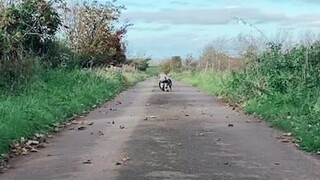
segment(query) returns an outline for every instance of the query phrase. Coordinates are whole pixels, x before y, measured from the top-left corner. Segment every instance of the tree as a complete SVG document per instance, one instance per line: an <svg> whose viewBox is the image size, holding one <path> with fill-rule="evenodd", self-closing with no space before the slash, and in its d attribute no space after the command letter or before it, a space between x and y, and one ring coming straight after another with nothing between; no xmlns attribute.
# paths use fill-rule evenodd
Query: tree
<svg viewBox="0 0 320 180"><path fill-rule="evenodd" d="M146 71L146 70L149 66L149 62L152 60L149 58L145 58L143 59L139 59L133 60L133 63L136 68L141 71Z"/></svg>
<svg viewBox="0 0 320 180"><path fill-rule="evenodd" d="M80 5L77 5L71 8L71 19L67 19L68 27L68 36L70 44L75 51L84 59L84 63L90 62L94 66L99 66L108 64L112 64L114 65L122 63L126 60L125 52L126 50L125 44L123 42L124 35L126 34L128 27L132 24L126 24L120 28L116 28L115 23L119 18L121 11L124 7L120 6L117 6L111 2L101 3L95 1L90 4L84 3Z"/></svg>
<svg viewBox="0 0 320 180"><path fill-rule="evenodd" d="M31 56L36 55L40 56L46 53L48 49L48 46L52 41L61 24L61 20L57 11L53 6L56 1L36 0L20 0L13 3L0 4L0 86L10 86L11 89L14 89L15 84L18 84L17 81L24 81L32 76L34 72L34 60Z"/></svg>
<svg viewBox="0 0 320 180"><path fill-rule="evenodd" d="M11 6L2 10L0 17L1 40L1 44L7 46L7 47L2 48L2 53L5 53L11 50L15 51L17 48L21 48L26 51L31 51L37 54L46 53L46 46L50 43L58 29L61 24L61 19L57 12L53 7L53 2L42 0L24 0L20 3L11 5Z"/></svg>
<svg viewBox="0 0 320 180"><path fill-rule="evenodd" d="M160 63L160 71L163 73L167 74L171 72L172 70L171 62L169 61L164 61Z"/></svg>
<svg viewBox="0 0 320 180"><path fill-rule="evenodd" d="M171 63L171 69L174 70L180 70L182 66L182 58L179 56L173 56L170 61Z"/></svg>

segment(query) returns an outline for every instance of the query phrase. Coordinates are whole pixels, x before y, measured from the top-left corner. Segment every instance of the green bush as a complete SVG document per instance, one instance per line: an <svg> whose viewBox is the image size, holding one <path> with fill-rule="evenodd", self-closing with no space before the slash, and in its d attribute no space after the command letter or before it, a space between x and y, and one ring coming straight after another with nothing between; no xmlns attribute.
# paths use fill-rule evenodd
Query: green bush
<svg viewBox="0 0 320 180"><path fill-rule="evenodd" d="M231 79L227 84L228 91L227 96L235 101L241 103L245 103L248 113L256 113L263 117L276 127L293 133L300 143L303 148L309 151L316 151L320 149L320 122L319 113L317 110L320 85L319 76L320 60L320 47L316 45L312 47L300 46L289 50L284 53L279 45L271 44L270 49L258 58L248 67L242 71L233 73Z"/></svg>
<svg viewBox="0 0 320 180"><path fill-rule="evenodd" d="M25 0L18 3L14 4L7 8L2 10L0 17L0 28L2 29L1 33L3 37L1 44L7 46L2 53L6 54L16 50L21 48L26 51L31 51L36 54L46 52L47 46L52 40L59 27L61 24L61 20L58 13L54 8L52 3L44 0Z"/></svg>
<svg viewBox="0 0 320 180"><path fill-rule="evenodd" d="M61 41L57 40L52 42L49 46L47 53L42 57L42 61L46 67L51 68L61 68L61 67L70 69L75 68L80 68L81 60L79 56L67 45L67 42L60 40Z"/></svg>
<svg viewBox="0 0 320 180"><path fill-rule="evenodd" d="M270 44L270 48L247 65L244 69L235 71L225 74L219 72L185 73L176 74L175 77L179 77L183 80L193 85L201 88L215 95L222 95L244 107L248 113L255 113L269 122L272 126L293 134L303 149L313 152L320 150L320 76L320 46L315 44L311 47L301 46L285 51L281 50L281 45L274 44Z"/></svg>
<svg viewBox="0 0 320 180"><path fill-rule="evenodd" d="M22 82L25 82L31 79L35 73L39 57L48 51L48 47L52 42L61 22L60 18L56 10L50 2L43 0L24 0L9 6L9 7L0 9L0 84L0 88L4 88L11 91L15 91Z"/></svg>
<svg viewBox="0 0 320 180"><path fill-rule="evenodd" d="M146 58L144 59L139 59L133 60L133 64L138 70L142 71L146 71L149 66L149 62L152 60L150 58Z"/></svg>

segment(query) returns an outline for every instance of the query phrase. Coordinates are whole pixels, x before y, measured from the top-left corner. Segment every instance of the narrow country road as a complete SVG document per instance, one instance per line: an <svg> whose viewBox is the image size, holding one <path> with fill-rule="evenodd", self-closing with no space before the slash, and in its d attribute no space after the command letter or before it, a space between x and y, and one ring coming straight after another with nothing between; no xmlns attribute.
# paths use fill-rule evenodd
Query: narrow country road
<svg viewBox="0 0 320 180"><path fill-rule="evenodd" d="M166 93L159 90L156 79L150 79L139 84L133 88L119 95L116 99L91 113L82 119L87 122L94 122L94 124L83 131L76 130L67 130L55 136L47 147L39 152L23 157L17 158L11 161L12 168L0 176L4 180L196 180L253 180L257 179L274 180L315 180L320 179L320 160L298 150L291 143L283 143L277 138L281 133L268 127L267 125L245 115L240 115L216 99L182 83L174 82L173 92Z"/></svg>

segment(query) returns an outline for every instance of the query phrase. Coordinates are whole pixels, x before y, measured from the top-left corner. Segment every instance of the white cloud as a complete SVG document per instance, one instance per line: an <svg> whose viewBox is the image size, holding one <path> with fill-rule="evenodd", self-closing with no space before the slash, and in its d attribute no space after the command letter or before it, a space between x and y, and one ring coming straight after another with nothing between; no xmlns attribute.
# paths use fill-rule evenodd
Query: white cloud
<svg viewBox="0 0 320 180"><path fill-rule="evenodd" d="M173 10L149 11L129 11L124 14L123 17L128 19L135 23L143 22L148 23L173 24L177 25L181 24L198 25L219 25L228 24L235 20L235 18L241 18L248 21L253 23L258 24L274 23L281 26L303 25L307 26L309 25L316 24L320 18L320 14L304 14L292 16L286 14L281 12L267 12L257 8L242 8L235 6L230 6L225 8L213 9L195 9L177 10Z"/></svg>

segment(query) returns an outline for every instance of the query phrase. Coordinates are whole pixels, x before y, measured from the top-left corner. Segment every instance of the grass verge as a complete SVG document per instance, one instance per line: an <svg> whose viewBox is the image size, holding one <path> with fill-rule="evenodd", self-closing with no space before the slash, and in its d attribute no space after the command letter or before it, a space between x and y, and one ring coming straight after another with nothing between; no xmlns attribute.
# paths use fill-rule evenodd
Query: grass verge
<svg viewBox="0 0 320 180"><path fill-rule="evenodd" d="M127 87L145 79L146 75L138 72L121 74L112 72L108 72L100 70L89 71L81 70L73 70L69 71L63 70L49 70L36 77L33 82L27 85L23 91L17 95L4 95L0 96L0 154L8 152L11 142L22 137L27 138L31 138L36 133L45 133L52 129L51 125L55 123L59 123L76 114L79 115L88 110L92 109L93 105L105 103Z"/></svg>
<svg viewBox="0 0 320 180"><path fill-rule="evenodd" d="M256 90L251 85L246 85L247 81L239 81L230 74L225 74L218 72L183 72L181 73L173 73L172 76L187 83L206 91L211 94L225 97L231 101L239 104L250 114L255 114L268 122L271 126L286 132L292 133L301 149L311 152L318 152L320 149L320 106L319 93L314 90L296 89L288 93L282 93L275 91L271 91L263 93L251 93Z"/></svg>

